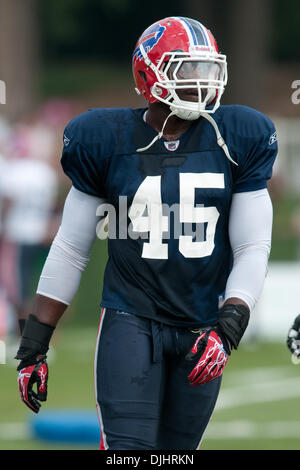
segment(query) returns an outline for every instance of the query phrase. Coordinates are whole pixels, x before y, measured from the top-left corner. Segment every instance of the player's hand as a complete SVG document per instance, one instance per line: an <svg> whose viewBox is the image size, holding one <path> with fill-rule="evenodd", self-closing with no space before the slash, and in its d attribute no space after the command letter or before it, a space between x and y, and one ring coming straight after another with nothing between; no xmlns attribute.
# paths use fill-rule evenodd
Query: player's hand
<svg viewBox="0 0 300 470"><path fill-rule="evenodd" d="M48 368L46 358L44 358L31 365L27 365L23 364L22 360L18 368L18 382L21 399L33 412L38 413L41 406L40 401L46 401L47 397ZM36 392L32 389L36 384Z"/></svg>
<svg viewBox="0 0 300 470"><path fill-rule="evenodd" d="M225 350L223 343L219 335L215 329L211 328L202 331L197 338L191 350L186 357L186 359L196 361L196 364L188 376L188 379L191 385L201 385L214 380L222 374L229 357L230 352Z"/></svg>
<svg viewBox="0 0 300 470"><path fill-rule="evenodd" d="M49 343L55 327L44 323L41 323L35 315L29 315L28 319L24 322L19 322L22 335L20 346L15 359L21 360L17 368L18 374L18 382L21 399L33 412L38 413L41 406L41 401L46 401L47 397L48 367L46 360L46 354L49 348ZM32 388L36 385L36 391Z"/></svg>
<svg viewBox="0 0 300 470"><path fill-rule="evenodd" d="M219 313L218 319L214 327L206 328L199 332L199 335L191 350L186 357L187 360L195 360L196 364L188 377L191 385L200 385L214 380L222 374L225 366L231 353L232 347L236 350L248 324L250 313L248 307L240 304L236 305L228 303L223 306Z"/></svg>
<svg viewBox="0 0 300 470"><path fill-rule="evenodd" d="M292 361L295 365L300 363L300 315L298 315L295 319L293 324L291 328L289 329L287 339L287 345L292 354Z"/></svg>

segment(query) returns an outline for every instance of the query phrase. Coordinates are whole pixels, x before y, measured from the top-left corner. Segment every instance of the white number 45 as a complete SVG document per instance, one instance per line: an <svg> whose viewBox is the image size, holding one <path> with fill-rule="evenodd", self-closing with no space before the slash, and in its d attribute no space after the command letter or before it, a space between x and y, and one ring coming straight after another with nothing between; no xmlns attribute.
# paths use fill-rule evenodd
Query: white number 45
<svg viewBox="0 0 300 470"><path fill-rule="evenodd" d="M215 246L214 241L216 227L219 216L219 213L216 207L195 207L195 188L213 188L224 189L224 174L214 173L180 173L180 198L179 215L180 223L207 223L206 237L206 241L193 241L192 235L179 235L179 250L184 257L189 258L199 258L210 256ZM147 176L139 187L135 195L129 211L129 216L132 223L132 228L134 232L149 232L149 241L143 243L142 257L154 259L168 259L168 244L163 242L163 233L168 231L169 216L163 215L163 209L161 193L161 176Z"/></svg>

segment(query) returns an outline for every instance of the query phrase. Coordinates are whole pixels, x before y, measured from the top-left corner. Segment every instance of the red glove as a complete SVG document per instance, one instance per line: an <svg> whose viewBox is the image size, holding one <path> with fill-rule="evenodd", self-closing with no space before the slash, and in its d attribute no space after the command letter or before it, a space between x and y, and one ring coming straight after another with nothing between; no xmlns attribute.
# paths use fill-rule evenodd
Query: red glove
<svg viewBox="0 0 300 470"><path fill-rule="evenodd" d="M20 320L19 324L22 335L20 346L15 358L21 360L17 368L19 389L22 401L34 412L38 413L41 406L40 401L46 401L47 397L48 368L46 360L46 354L49 348L49 342L55 327L44 323L41 323L35 315L30 315L26 321ZM33 387L36 383L37 389L35 393Z"/></svg>
<svg viewBox="0 0 300 470"><path fill-rule="evenodd" d="M19 369L18 378L19 389L22 401L33 411L38 414L41 405L38 401L46 401L47 397L47 392L48 370L47 363L45 358L37 363ZM37 394L33 390L33 386L36 382L37 386Z"/></svg>
<svg viewBox="0 0 300 470"><path fill-rule="evenodd" d="M201 332L188 355L186 357L187 360L198 361L189 375L188 379L191 385L201 385L214 380L222 374L228 359L229 355L225 350L221 339L215 329L208 329Z"/></svg>

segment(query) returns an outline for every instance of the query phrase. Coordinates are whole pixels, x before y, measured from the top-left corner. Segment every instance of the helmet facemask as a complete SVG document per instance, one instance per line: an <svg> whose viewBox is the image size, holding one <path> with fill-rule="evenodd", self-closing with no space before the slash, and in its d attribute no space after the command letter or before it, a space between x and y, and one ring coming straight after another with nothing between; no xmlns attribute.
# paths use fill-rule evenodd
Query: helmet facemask
<svg viewBox="0 0 300 470"><path fill-rule="evenodd" d="M220 100L227 82L227 69L226 56L216 52L198 51L188 52L177 51L164 53L156 66L150 67L155 73L157 80L151 89L151 93L154 98L168 105L173 112L180 118L190 120L198 119L201 113L214 113L220 104Z"/></svg>

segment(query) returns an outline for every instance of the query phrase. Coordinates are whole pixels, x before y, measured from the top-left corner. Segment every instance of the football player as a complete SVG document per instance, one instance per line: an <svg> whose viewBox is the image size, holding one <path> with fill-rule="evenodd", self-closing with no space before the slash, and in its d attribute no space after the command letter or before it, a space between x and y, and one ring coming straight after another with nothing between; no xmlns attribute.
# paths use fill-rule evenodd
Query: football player
<svg viewBox="0 0 300 470"><path fill-rule="evenodd" d="M227 82L227 57L220 53L212 33L198 21L181 17L168 17L151 25L140 37L133 52L133 72L137 92L149 102L146 108L93 109L73 119L65 129L62 167L74 184L66 200L61 226L53 243L39 282L33 313L26 321L17 358L21 360L18 368L21 398L35 413L46 398L48 370L46 356L52 334L61 316L75 295L96 234L96 228L105 207L109 213L109 257L105 273L101 304L101 315L95 359L95 390L102 437L101 449L194 449L198 447L216 404L223 371L233 349L238 347L264 283L271 243L272 206L267 187L277 150L276 132L270 119L256 110L243 106L221 106L220 101Z"/></svg>

